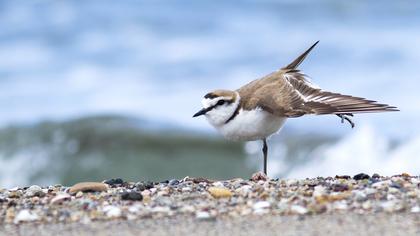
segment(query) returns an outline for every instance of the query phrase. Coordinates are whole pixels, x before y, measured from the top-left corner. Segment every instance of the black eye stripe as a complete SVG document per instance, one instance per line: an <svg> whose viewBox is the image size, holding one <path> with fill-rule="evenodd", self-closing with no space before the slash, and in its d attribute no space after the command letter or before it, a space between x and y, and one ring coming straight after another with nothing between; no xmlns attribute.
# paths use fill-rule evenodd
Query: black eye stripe
<svg viewBox="0 0 420 236"><path fill-rule="evenodd" d="M233 100L219 100L216 104L207 108L206 107L206 112L210 111L218 106L222 105L226 103L229 104L233 103ZM219 104L219 102L220 102L223 101L223 104Z"/></svg>

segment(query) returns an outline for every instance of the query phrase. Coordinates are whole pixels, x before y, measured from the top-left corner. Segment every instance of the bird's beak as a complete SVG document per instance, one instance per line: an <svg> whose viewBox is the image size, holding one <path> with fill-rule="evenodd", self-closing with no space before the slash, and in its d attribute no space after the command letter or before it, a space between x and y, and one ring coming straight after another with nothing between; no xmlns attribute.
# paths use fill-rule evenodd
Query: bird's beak
<svg viewBox="0 0 420 236"><path fill-rule="evenodd" d="M197 117L205 114L208 112L208 109L204 108L202 109L193 115L193 117Z"/></svg>

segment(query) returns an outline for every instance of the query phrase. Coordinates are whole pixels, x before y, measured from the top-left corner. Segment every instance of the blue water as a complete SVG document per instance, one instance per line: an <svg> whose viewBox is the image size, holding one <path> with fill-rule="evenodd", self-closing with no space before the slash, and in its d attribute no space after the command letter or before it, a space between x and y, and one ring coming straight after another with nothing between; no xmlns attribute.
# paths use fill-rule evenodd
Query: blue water
<svg viewBox="0 0 420 236"><path fill-rule="evenodd" d="M200 108L201 97L210 90L218 88L235 89L251 80L265 75L288 63L317 40L322 41L300 67L323 89L364 97L397 106L402 110L397 113L361 115L355 117L356 129L352 131L347 125L341 125L335 116L307 117L287 121L286 130L305 137L314 132L340 135L344 137L335 144L321 145L310 155L305 147L303 157L315 159L318 164L291 169L289 160L297 157L286 154L288 150L299 151L274 138L273 142L272 174L283 177L288 169L291 177L304 177L309 174L316 175L376 170L390 175L399 164L398 171L415 169L419 146L420 97L418 90L420 79L418 71L420 60L420 1L312 1L308 0L290 1L117 1L106 0L91 1L3 0L0 4L0 128L15 125L20 127L46 120L70 120L74 118L100 114L113 114L140 118L157 131L170 127L180 127L215 132L204 119L192 119L192 115ZM0 149L0 162L6 171L0 179L6 185L33 183L31 177L15 180L15 173L25 169L28 160L39 162L32 150L52 158L58 155L48 143L40 145L36 142L24 146L17 142L11 155ZM246 149L251 156L259 155L260 146L251 143ZM2 131L5 145L10 142L7 131ZM29 132L23 141L40 136ZM42 183L52 183L59 178L54 177ZM251 167L257 169L255 159ZM41 153L54 153L48 156Z"/></svg>
<svg viewBox="0 0 420 236"><path fill-rule="evenodd" d="M367 115L357 121L370 123L383 129L391 135L404 135L408 132L419 132L419 127L410 125L419 118L420 101L417 90L420 81L417 71L420 59L420 13L420 1L218 1L81 1L0 1L0 126L17 122L32 122L44 119L59 119L106 112L135 115L158 120L170 120L177 124L197 128L210 129L204 120L192 120L191 115L200 107L200 97L209 90L216 88L235 88L253 79L264 75L284 65L317 40L322 41L301 68L318 84L325 89L361 96L398 106L403 112L396 114ZM335 118L305 118L300 121L291 121L289 125L306 129L331 124ZM330 125L332 130L342 129Z"/></svg>

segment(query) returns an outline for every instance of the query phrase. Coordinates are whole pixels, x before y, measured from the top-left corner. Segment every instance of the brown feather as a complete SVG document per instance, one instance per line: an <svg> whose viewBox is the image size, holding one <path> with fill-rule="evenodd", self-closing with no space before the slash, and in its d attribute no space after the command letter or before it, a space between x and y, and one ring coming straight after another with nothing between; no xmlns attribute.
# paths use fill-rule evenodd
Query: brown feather
<svg viewBox="0 0 420 236"><path fill-rule="evenodd" d="M296 70L285 70L283 69L270 74L260 79L253 81L237 90L240 94L242 107L247 110L251 110L259 107L275 115L289 117L298 117L307 114L314 114L318 115L327 114L369 113L372 112L398 111L396 107L378 103L372 100L368 100L364 98L347 95L325 91L314 87L305 77L305 75Z"/></svg>

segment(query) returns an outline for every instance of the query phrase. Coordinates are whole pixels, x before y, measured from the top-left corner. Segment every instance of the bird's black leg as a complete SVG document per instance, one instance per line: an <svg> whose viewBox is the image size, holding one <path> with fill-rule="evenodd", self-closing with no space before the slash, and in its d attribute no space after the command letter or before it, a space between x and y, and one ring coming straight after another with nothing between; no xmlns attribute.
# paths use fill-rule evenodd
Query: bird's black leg
<svg viewBox="0 0 420 236"><path fill-rule="evenodd" d="M263 147L262 149L264 157L264 174L267 175L267 160L268 148L266 139L263 139Z"/></svg>
<svg viewBox="0 0 420 236"><path fill-rule="evenodd" d="M344 114L336 114L337 116L341 118L341 123L344 123L345 119L351 126L351 128L354 128L355 127L355 123L347 116L349 116L353 117L353 114L351 113L346 113Z"/></svg>

